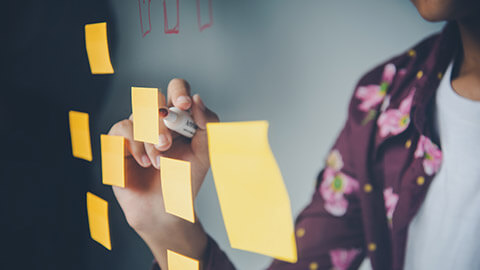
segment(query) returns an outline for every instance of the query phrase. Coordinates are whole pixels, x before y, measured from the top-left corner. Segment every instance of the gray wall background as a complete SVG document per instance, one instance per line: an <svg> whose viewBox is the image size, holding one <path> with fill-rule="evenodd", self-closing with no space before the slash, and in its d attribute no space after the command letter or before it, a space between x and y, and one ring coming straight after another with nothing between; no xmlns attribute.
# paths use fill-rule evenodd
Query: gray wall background
<svg viewBox="0 0 480 270"><path fill-rule="evenodd" d="M309 0L296 1L276 0L253 1L213 0L213 26L202 32L198 30L195 0L180 0L180 33L167 35L164 31L162 0L151 0L151 33L142 38L139 19L138 0L112 1L116 20L108 23L116 25L116 51L112 57L115 73L108 98L96 128L106 134L112 125L130 114L130 86L156 87L165 89L170 78L179 77L189 80L194 93L200 93L207 105L217 112L222 121L268 120L270 124L269 137L271 146L281 170L289 193L294 217L310 200L316 176L330 147L346 119L347 105L356 82L364 72L396 54L403 52L418 41L441 28L443 24L434 24L423 21L409 1L365 0L361 1ZM96 161L93 192L103 194L111 203L112 252L108 252L90 242L90 269L149 269L152 257L147 247L128 225L109 188L100 185L101 165ZM212 177L209 173L195 204L200 219L208 233L214 237L239 269L264 269L269 263L271 258L230 248L224 226ZM175 0L167 0L170 27L175 23ZM202 0L202 19L207 20L207 0ZM99 150L97 136L93 142Z"/></svg>

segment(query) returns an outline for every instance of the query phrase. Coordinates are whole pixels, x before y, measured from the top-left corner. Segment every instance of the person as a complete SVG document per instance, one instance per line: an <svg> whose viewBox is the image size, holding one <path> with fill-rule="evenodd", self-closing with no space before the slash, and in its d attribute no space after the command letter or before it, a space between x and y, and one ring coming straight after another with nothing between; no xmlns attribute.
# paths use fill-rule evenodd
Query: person
<svg viewBox="0 0 480 270"><path fill-rule="evenodd" d="M464 0L431 1L427 0L412 0L422 17L429 21L448 21L442 33L429 37L404 53L389 60L370 71L360 79L350 102L348 119L333 147L319 176L311 203L300 213L295 222L299 261L293 264L276 260L269 266L269 270L304 269L357 269L368 256L372 269L480 269L480 244L475 240L480 238L480 213L478 209L480 194L480 167L478 163L480 128L480 2ZM182 79L173 79L168 86L167 100L161 96L160 104L190 111L199 128L191 141L171 132L160 122L158 146L133 140L131 119L120 121L111 128L109 134L124 136L128 145L127 172L128 184L126 188L112 187L129 223L150 248L157 262L154 268L167 269L166 248L200 260L202 269L236 269L211 237L206 234L199 222L192 224L165 213L162 200L159 169L159 157L164 156L190 161L192 165L192 182L195 197L209 168L206 123L219 121L218 116L206 107L199 95L190 96L190 85Z"/></svg>

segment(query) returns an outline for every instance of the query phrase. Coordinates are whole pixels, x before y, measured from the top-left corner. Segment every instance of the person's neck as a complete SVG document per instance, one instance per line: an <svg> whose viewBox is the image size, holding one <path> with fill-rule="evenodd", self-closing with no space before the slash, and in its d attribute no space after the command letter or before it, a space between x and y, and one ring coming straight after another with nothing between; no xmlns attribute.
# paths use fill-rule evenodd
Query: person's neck
<svg viewBox="0 0 480 270"><path fill-rule="evenodd" d="M460 71L467 71L472 69L476 69L480 68L480 16L476 16L476 18L470 18L458 21L458 27L459 27L463 50L462 64L461 65Z"/></svg>
<svg viewBox="0 0 480 270"><path fill-rule="evenodd" d="M470 18L457 21L460 33L462 48L461 53L457 59L458 61L456 65L452 79L452 86L459 95L472 100L480 101L480 16L476 16L476 18Z"/></svg>

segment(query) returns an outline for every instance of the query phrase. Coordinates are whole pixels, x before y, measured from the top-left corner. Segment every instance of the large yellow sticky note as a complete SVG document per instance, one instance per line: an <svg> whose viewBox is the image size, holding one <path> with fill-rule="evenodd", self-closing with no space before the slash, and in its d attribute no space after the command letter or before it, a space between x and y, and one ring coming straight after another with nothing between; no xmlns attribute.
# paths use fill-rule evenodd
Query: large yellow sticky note
<svg viewBox="0 0 480 270"><path fill-rule="evenodd" d="M85 25L85 40L87 53L92 74L113 74L114 72L111 62L110 57L107 36L107 25L105 21L100 23L88 24Z"/></svg>
<svg viewBox="0 0 480 270"><path fill-rule="evenodd" d="M108 185L113 185L121 187L125 187L125 176L124 153L124 137L120 136L114 136L101 134L101 148L102 170L102 180L103 184Z"/></svg>
<svg viewBox="0 0 480 270"><path fill-rule="evenodd" d="M72 152L74 157L81 158L92 162L92 155L90 134L89 123L89 115L86 113L74 111L69 111L69 122L71 138L72 148Z"/></svg>
<svg viewBox="0 0 480 270"><path fill-rule="evenodd" d="M268 142L268 121L255 121L253 122L218 123L207 123L207 129L210 160L215 184L227 233L232 247L262 254L293 263L297 261L297 252L289 197L280 172Z"/></svg>
<svg viewBox="0 0 480 270"><path fill-rule="evenodd" d="M189 257L183 255L167 249L167 259L168 269L171 270L198 270L199 268L199 264L198 260L193 259Z"/></svg>
<svg viewBox="0 0 480 270"><path fill-rule="evenodd" d="M190 162L168 158L161 157L160 161L161 183L164 202L166 212L174 215L194 223L195 221L192 195L191 172Z"/></svg>
<svg viewBox="0 0 480 270"><path fill-rule="evenodd" d="M154 144L158 144L159 140L159 119L158 96L158 88L131 87L132 113L133 117L134 139L136 141L140 141Z"/></svg>
<svg viewBox="0 0 480 270"><path fill-rule="evenodd" d="M90 231L91 238L101 244L110 251L111 249L111 245L109 224L108 211L108 202L97 196L87 191L87 208L88 220Z"/></svg>

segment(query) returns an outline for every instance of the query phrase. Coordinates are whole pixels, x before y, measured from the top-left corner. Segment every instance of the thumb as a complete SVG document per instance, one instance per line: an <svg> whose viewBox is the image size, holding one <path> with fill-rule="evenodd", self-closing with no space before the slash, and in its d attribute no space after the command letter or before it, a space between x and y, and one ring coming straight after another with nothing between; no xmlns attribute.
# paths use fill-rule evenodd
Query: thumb
<svg viewBox="0 0 480 270"><path fill-rule="evenodd" d="M191 110L193 119L199 128L199 129L204 130L206 129L206 124L209 122L219 122L219 119L217 115L206 107L202 100L198 94L193 95L193 102Z"/></svg>

